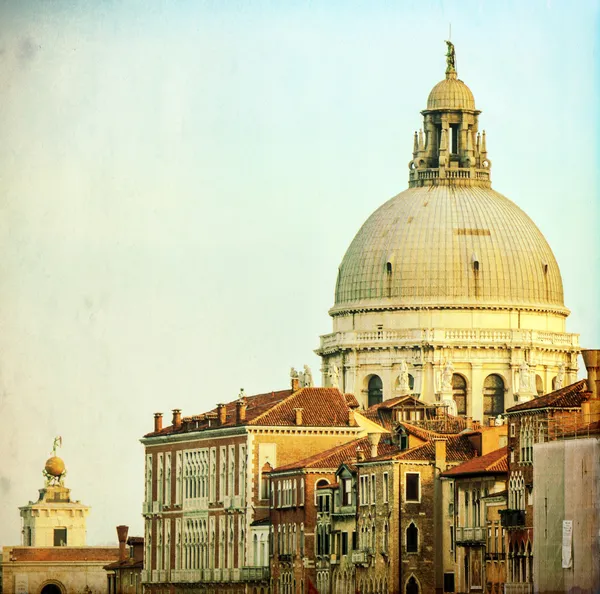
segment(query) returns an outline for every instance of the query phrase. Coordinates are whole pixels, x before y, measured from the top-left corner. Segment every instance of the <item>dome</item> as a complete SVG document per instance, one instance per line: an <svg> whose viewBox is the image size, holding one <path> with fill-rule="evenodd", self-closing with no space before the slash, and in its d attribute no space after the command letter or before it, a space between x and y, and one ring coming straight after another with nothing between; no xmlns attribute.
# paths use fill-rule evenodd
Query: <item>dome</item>
<svg viewBox="0 0 600 594"><path fill-rule="evenodd" d="M47 474L53 477L61 477L65 471L65 466L64 462L61 458L56 456L52 456L46 461L45 466L45 470Z"/></svg>
<svg viewBox="0 0 600 594"><path fill-rule="evenodd" d="M470 89L463 81L451 76L449 76L434 86L429 95L427 102L427 110L475 110L475 102L474 97Z"/></svg>
<svg viewBox="0 0 600 594"><path fill-rule="evenodd" d="M510 200L490 188L473 186L434 185L410 188L388 201L373 213L358 232L347 251L339 268L335 299L332 315L345 311L431 307L531 308L568 314L564 306L561 275L552 251L542 234L530 218Z"/></svg>

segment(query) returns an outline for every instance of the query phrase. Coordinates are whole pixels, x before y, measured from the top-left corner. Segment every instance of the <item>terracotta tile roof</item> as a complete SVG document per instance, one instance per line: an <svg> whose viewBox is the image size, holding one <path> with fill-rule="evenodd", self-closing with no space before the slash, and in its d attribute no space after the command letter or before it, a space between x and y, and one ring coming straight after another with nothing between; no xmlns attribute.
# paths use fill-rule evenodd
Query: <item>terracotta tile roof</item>
<svg viewBox="0 0 600 594"><path fill-rule="evenodd" d="M480 457L476 457L445 472L440 475L446 477L453 476L462 476L486 474L493 474L508 473L508 462L507 447L503 447Z"/></svg>
<svg viewBox="0 0 600 594"><path fill-rule="evenodd" d="M272 473L301 469L326 469L324 468L336 469L343 463L356 462L356 454L359 447L365 455L365 459L369 458L371 448L368 437L363 437L335 447L307 458L282 466L276 468ZM397 445L392 444L390 435L382 434L378 446L378 454L379 456L398 451Z"/></svg>
<svg viewBox="0 0 600 594"><path fill-rule="evenodd" d="M344 396L349 407L352 408L360 408L360 405L354 394L349 393L345 393Z"/></svg>
<svg viewBox="0 0 600 594"><path fill-rule="evenodd" d="M440 437L446 438L446 460L449 462L459 462L469 460L478 454L466 435L445 435ZM409 449L398 452L397 447L395 453L379 456L370 460L366 460L366 462L374 461L397 460L424 460L431 461L435 460L435 445L434 441L428 441L425 443ZM437 436L432 436L431 439Z"/></svg>
<svg viewBox="0 0 600 594"><path fill-rule="evenodd" d="M295 392L285 390L245 397L246 403L246 418L244 422L237 423L236 411L238 399L225 404L226 422L221 426L218 421L218 407L204 414L183 418L180 427L168 426L157 432L150 432L144 437L151 437L205 430L211 428L215 428L251 425L258 426L295 426L296 414L294 408L302 408L302 426L349 426L349 410L354 405L336 388L305 387Z"/></svg>
<svg viewBox="0 0 600 594"><path fill-rule="evenodd" d="M429 405L410 395L405 395L385 400L380 403L374 405L365 410L360 412L363 416L374 422L379 424L390 432L399 424L394 417L394 409L412 409L416 408L421 410L426 409L433 411L435 407Z"/></svg>
<svg viewBox="0 0 600 594"><path fill-rule="evenodd" d="M94 547L90 546L78 547L72 547L67 546L63 547L9 547L11 550L11 558L19 562L30 561L43 562L111 562L117 560L119 555L119 551L118 547Z"/></svg>
<svg viewBox="0 0 600 594"><path fill-rule="evenodd" d="M517 405L507 409L508 414L529 410L549 408L579 408L582 402L587 399L587 383L585 379L545 395Z"/></svg>

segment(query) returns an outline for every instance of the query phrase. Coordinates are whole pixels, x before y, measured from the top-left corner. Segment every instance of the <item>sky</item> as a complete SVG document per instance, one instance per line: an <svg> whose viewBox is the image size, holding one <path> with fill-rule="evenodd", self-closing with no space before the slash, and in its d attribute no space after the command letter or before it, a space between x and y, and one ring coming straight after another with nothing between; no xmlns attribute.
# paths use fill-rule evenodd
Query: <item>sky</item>
<svg viewBox="0 0 600 594"><path fill-rule="evenodd" d="M429 91L445 74L445 43L451 22L458 73L474 93L491 160L493 185L532 217L551 245L562 272L570 332L580 333L582 346L600 348L599 276L600 264L599 203L600 5L596 2L471 2L235 1L0 0L0 455L0 546L20 543L19 506L34 500L43 484L41 472L56 435L61 435L72 496L93 507L88 523L88 544L116 543L115 525L128 524L131 534L142 534L143 448L138 439L153 428L153 412L182 408L184 415L197 414L236 397L242 387L251 394L286 388L291 368L309 364L318 379L320 363L313 351L330 328L336 270L354 234L373 210L406 187L414 130L418 129Z"/></svg>

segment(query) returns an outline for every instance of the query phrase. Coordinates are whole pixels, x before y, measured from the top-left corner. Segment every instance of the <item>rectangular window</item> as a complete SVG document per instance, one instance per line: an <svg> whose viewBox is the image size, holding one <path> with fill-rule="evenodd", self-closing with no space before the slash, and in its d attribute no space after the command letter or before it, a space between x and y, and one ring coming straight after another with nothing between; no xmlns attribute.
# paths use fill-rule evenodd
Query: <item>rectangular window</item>
<svg viewBox="0 0 600 594"><path fill-rule="evenodd" d="M450 551L452 552L454 551L455 543L454 526L450 526Z"/></svg>
<svg viewBox="0 0 600 594"><path fill-rule="evenodd" d="M510 425L510 435L511 437L515 437L516 433L515 425L516 424L512 423Z"/></svg>
<svg viewBox="0 0 600 594"><path fill-rule="evenodd" d="M358 546L358 541L357 534L359 534L355 531L353 531L352 534L352 550L357 550Z"/></svg>
<svg viewBox="0 0 600 594"><path fill-rule="evenodd" d="M351 487L352 481L348 478L343 480L343 505L352 505L352 491Z"/></svg>
<svg viewBox="0 0 600 594"><path fill-rule="evenodd" d="M407 472L405 475L405 501L416 502L420 501L420 477L419 473L411 473Z"/></svg>
<svg viewBox="0 0 600 594"><path fill-rule="evenodd" d="M444 573L444 592L452 593L455 592L455 580L454 573Z"/></svg>
<svg viewBox="0 0 600 594"><path fill-rule="evenodd" d="M371 478L371 489L370 496L371 504L375 506L376 500L376 475L372 473Z"/></svg>
<svg viewBox="0 0 600 594"><path fill-rule="evenodd" d="M386 503L389 501L389 477L388 473L384 473L383 476L383 502Z"/></svg>
<svg viewBox="0 0 600 594"><path fill-rule="evenodd" d="M341 535L341 554L343 555L347 555L348 553L348 533L346 532L342 532Z"/></svg>
<svg viewBox="0 0 600 594"><path fill-rule="evenodd" d="M54 546L67 546L67 528L54 528Z"/></svg>

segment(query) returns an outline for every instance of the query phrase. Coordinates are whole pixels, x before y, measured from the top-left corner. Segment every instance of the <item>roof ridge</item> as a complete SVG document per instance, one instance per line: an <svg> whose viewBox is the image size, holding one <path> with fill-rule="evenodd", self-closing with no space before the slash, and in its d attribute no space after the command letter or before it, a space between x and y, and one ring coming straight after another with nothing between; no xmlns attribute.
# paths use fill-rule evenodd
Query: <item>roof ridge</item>
<svg viewBox="0 0 600 594"><path fill-rule="evenodd" d="M257 423L261 419L275 410L276 410L290 399L304 391L307 387L303 387L298 390L290 394L275 404L271 407L267 408L264 412L252 419L248 424L253 425Z"/></svg>

